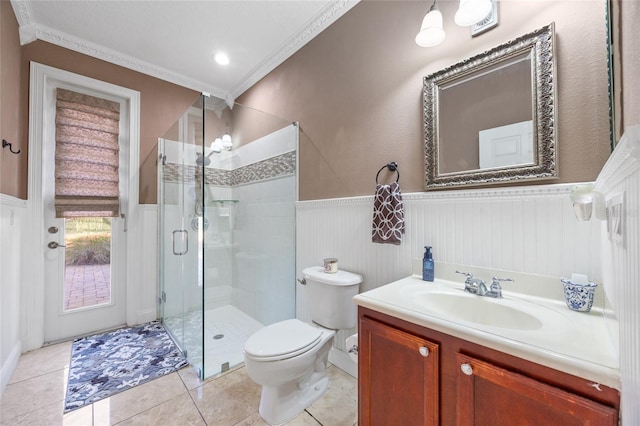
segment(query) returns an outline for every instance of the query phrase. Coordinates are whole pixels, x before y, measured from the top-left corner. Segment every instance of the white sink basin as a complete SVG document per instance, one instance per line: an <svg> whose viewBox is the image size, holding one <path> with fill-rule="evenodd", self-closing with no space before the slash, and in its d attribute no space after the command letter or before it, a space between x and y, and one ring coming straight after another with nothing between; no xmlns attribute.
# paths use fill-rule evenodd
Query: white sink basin
<svg viewBox="0 0 640 426"><path fill-rule="evenodd" d="M458 290L450 292L428 291L417 291L413 294L408 294L413 303L421 305L430 312L446 318L494 327L521 330L536 330L542 328L543 323L535 316L509 305L510 300L481 297Z"/></svg>
<svg viewBox="0 0 640 426"><path fill-rule="evenodd" d="M503 352L619 389L619 366L618 355L607 327L612 327L616 331L615 319L608 317L605 322L605 313L592 310L589 314L568 310L563 300L550 299L519 293L507 292L503 299L495 299L464 292L464 283L437 279L433 282L423 282L420 276L410 276L355 296L354 301L360 306Z"/></svg>

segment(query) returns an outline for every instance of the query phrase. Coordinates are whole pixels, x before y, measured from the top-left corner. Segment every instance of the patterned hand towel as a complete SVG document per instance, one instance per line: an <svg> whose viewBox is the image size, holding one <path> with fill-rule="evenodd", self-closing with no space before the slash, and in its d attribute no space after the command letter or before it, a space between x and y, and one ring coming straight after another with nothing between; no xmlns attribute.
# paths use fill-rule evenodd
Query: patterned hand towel
<svg viewBox="0 0 640 426"><path fill-rule="evenodd" d="M377 184L374 200L374 204L372 234L372 241L375 243L385 243L399 245L405 230L404 215L404 209L400 187L396 181L388 185Z"/></svg>

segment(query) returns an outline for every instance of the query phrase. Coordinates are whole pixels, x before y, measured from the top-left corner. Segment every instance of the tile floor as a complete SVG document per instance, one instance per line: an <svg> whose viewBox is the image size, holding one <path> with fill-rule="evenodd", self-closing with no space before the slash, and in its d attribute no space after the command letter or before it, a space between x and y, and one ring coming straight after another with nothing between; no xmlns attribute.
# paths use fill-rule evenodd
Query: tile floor
<svg viewBox="0 0 640 426"><path fill-rule="evenodd" d="M260 387L249 379L243 366L221 376L201 381L189 367L63 415L63 404L71 346L70 341L45 347L22 355L18 366L0 400L0 424L9 426L28 425L48 426L65 425L218 425L222 426L251 425L266 425L257 412L260 396ZM357 380L336 367L332 365L328 370L331 382L329 391L320 399L288 424L295 425L352 426L357 423Z"/></svg>

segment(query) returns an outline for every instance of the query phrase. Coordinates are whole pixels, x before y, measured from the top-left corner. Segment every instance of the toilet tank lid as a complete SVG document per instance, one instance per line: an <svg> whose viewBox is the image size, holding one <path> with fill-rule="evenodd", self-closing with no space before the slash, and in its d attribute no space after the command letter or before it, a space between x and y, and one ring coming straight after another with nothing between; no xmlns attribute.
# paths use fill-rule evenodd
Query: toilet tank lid
<svg viewBox="0 0 640 426"><path fill-rule="evenodd" d="M303 278L330 285L341 286L346 286L360 284L363 280L361 275L339 269L337 273L325 273L322 266L307 267L303 271Z"/></svg>

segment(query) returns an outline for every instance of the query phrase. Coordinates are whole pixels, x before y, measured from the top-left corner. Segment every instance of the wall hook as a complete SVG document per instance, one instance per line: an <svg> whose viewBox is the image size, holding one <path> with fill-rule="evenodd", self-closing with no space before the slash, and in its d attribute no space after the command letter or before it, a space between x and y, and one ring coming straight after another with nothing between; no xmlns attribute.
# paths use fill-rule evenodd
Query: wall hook
<svg viewBox="0 0 640 426"><path fill-rule="evenodd" d="M2 148L8 147L10 152L14 154L18 154L22 151L20 150L14 151L12 147L12 144L7 141L4 139L2 139Z"/></svg>

